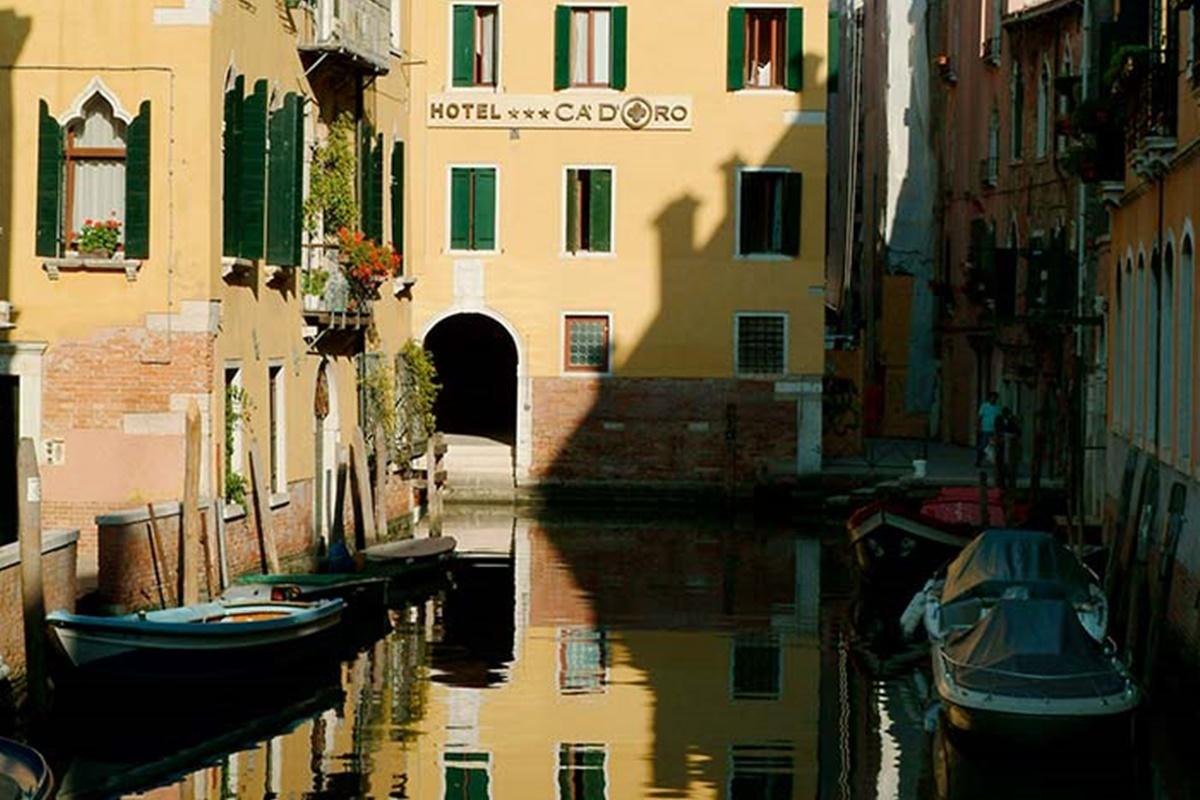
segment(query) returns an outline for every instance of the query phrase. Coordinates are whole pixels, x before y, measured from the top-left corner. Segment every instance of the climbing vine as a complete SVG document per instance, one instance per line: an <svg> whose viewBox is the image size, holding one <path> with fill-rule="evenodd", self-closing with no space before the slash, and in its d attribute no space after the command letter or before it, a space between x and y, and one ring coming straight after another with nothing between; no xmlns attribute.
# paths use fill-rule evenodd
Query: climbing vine
<svg viewBox="0 0 1200 800"><path fill-rule="evenodd" d="M431 355L418 341L410 339L402 348L397 359L397 368L399 387L397 402L397 438L402 447L412 453L422 446L429 434L437 428L434 407L441 386L437 382L437 371Z"/></svg>
<svg viewBox="0 0 1200 800"><path fill-rule="evenodd" d="M356 126L353 116L347 112L338 116L330 127L325 141L316 147L313 154L309 194L304 203L304 219L307 230L314 235L321 231L330 239L342 228L357 229L359 215L355 192L356 162L355 142Z"/></svg>
<svg viewBox="0 0 1200 800"><path fill-rule="evenodd" d="M249 426L253 407L252 400L244 388L233 384L226 385L225 401L224 496L227 503L244 505L248 486L247 478L239 471L240 465L234 464L234 454L237 429Z"/></svg>

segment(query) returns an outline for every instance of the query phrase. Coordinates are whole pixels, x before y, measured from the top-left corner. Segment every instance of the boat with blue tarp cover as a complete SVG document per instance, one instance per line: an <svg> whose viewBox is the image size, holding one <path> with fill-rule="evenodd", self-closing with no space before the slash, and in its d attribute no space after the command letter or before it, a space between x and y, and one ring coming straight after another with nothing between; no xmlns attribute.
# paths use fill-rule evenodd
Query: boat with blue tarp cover
<svg viewBox="0 0 1200 800"><path fill-rule="evenodd" d="M0 737L0 800L41 800L52 796L54 788L54 779L50 768L41 753L29 746L13 740Z"/></svg>

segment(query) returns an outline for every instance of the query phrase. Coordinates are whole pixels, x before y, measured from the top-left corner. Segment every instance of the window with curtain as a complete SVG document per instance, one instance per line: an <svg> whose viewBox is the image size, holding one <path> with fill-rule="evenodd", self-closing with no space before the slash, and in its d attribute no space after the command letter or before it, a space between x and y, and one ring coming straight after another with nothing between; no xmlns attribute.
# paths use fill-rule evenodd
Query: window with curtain
<svg viewBox="0 0 1200 800"><path fill-rule="evenodd" d="M566 251L573 254L582 253L609 253L612 249L612 170L604 168L572 168L567 170L566 199Z"/></svg>
<svg viewBox="0 0 1200 800"><path fill-rule="evenodd" d="M785 83L786 39L786 16L784 10L747 9L746 17L745 85L760 88L782 88Z"/></svg>
<svg viewBox="0 0 1200 800"><path fill-rule="evenodd" d="M571 8L571 85L589 87L608 86L610 82L612 10L607 8Z"/></svg>
<svg viewBox="0 0 1200 800"><path fill-rule="evenodd" d="M485 86L495 86L497 82L498 42L498 7L493 5L454 5L453 10L453 38L452 85L458 87Z"/></svg>
<svg viewBox="0 0 1200 800"><path fill-rule="evenodd" d="M65 217L69 226L67 239L73 247L86 221L106 221L112 219L124 225L125 211L126 124L115 117L112 106L102 95L96 94L84 104L81 117L67 124L64 154L66 169Z"/></svg>
<svg viewBox="0 0 1200 800"><path fill-rule="evenodd" d="M559 800L607 800L606 771L606 750L603 744L580 743L582 744L561 744L559 748L557 778Z"/></svg>

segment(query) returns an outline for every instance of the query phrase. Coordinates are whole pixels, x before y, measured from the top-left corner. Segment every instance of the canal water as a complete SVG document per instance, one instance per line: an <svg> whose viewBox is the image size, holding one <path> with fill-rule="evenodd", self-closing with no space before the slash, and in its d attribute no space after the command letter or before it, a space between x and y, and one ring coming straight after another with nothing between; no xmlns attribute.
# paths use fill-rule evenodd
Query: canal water
<svg viewBox="0 0 1200 800"><path fill-rule="evenodd" d="M460 539L464 555L450 580L412 588L411 598L345 641L341 664L320 670L304 663L264 685L195 703L191 687L180 686L178 702L121 697L117 713L80 706L55 721L55 740L46 744L66 797L223 800L227 798L420 798L427 800L722 798L733 800L923 800L927 798L1200 798L1192 735L1151 720L1136 753L1070 758L1055 752L989 754L942 733L931 697L925 655L893 640L891 623L904 600L863 596L854 590L837 521L776 523L690 518L579 516L515 517L505 512L481 510L452 517L446 530Z"/></svg>

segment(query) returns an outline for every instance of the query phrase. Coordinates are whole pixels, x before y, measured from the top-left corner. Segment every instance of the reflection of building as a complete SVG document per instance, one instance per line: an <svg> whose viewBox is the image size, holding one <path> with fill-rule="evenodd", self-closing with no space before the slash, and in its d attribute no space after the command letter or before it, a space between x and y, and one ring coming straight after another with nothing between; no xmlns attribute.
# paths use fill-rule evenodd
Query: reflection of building
<svg viewBox="0 0 1200 800"><path fill-rule="evenodd" d="M415 300L416 325L435 354L442 380L441 421L449 431L490 435L513 445L518 478L575 480L644 478L693 482L748 481L764 470L807 471L819 466L824 271L826 2L807 0L756 7L707 1L683 14L669 3L635 0L626 6L572 6L535 2L415 5L408 34L422 65L413 74L413 180L428 193L411 211L411 249L422 286Z"/></svg>
<svg viewBox="0 0 1200 800"><path fill-rule="evenodd" d="M389 39L401 5L383 0L214 3L197 0L136 0L120 3L18 0L3 12L0 154L0 296L4 297L0 359L0 457L10 465L16 434L34 437L43 462L43 521L82 529L81 557L95 560L94 516L180 495L183 467L183 414L190 400L198 401L204 420L202 494L213 491L218 445L226 455L223 473L248 477L248 454L255 439L279 529L297 533L285 549L292 552L312 543L313 520L325 521L325 491L339 438L344 443L360 418L354 355L363 349L368 313L331 316L329 296L302 301L322 251L302 224L304 200L311 197L312 150L342 111L350 114L351 177L346 188L362 212L347 223L380 239L400 240L400 227L386 224L385 184L403 164L399 39ZM407 301L393 297L389 281L372 315L388 365L407 332ZM0 542L13 535L13 497L0 502ZM115 253L89 225L89 220L117 225ZM236 500L238 480L226 477L218 489ZM229 507L231 527L242 514Z"/></svg>

